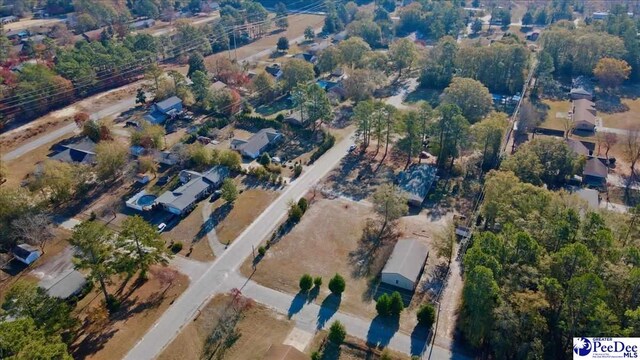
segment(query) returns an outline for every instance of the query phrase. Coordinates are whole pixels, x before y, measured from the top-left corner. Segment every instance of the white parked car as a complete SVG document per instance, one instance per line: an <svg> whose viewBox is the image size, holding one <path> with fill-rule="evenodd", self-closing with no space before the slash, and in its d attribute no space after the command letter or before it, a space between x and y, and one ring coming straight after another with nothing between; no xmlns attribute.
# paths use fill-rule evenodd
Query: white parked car
<svg viewBox="0 0 640 360"><path fill-rule="evenodd" d="M166 223L162 223L158 225L157 229L158 233L162 233L167 226Z"/></svg>

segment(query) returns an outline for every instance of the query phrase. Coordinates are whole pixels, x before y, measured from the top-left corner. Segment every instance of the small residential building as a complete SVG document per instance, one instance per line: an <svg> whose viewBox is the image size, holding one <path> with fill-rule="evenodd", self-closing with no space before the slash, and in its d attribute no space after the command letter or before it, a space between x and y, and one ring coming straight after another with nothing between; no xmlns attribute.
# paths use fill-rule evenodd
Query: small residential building
<svg viewBox="0 0 640 360"><path fill-rule="evenodd" d="M302 112L298 109L294 110L293 110L286 115L284 121L293 125L298 126L304 126L306 123L308 119L304 117Z"/></svg>
<svg viewBox="0 0 640 360"><path fill-rule="evenodd" d="M278 344L272 344L269 348L267 352L262 359L265 360L308 360L311 358L309 356L294 347L290 345Z"/></svg>
<svg viewBox="0 0 640 360"><path fill-rule="evenodd" d="M42 253L39 249L31 245L27 244L18 244L13 248L12 252L15 259L27 265L30 265L40 257Z"/></svg>
<svg viewBox="0 0 640 360"><path fill-rule="evenodd" d="M155 20L153 19L145 19L133 22L128 26L133 30L139 30L149 28L154 26L155 24Z"/></svg>
<svg viewBox="0 0 640 360"><path fill-rule="evenodd" d="M50 157L51 159L69 163L77 163L90 165L95 163L96 149L97 144L94 141L87 137L83 137L78 141L58 146L59 151L57 153Z"/></svg>
<svg viewBox="0 0 640 360"><path fill-rule="evenodd" d="M52 297L65 300L81 293L87 284L87 280L83 274L76 270L71 269L62 274L55 282L53 285L46 289L47 294Z"/></svg>
<svg viewBox="0 0 640 360"><path fill-rule="evenodd" d="M435 166L427 164L414 164L405 171L400 173L398 181L400 187L407 197L409 204L415 206L421 206L436 179L437 168Z"/></svg>
<svg viewBox="0 0 640 360"><path fill-rule="evenodd" d="M568 138L564 139L565 144L566 143L570 150L571 150L576 154L580 156L584 156L587 157L591 155L591 152L581 141L573 139Z"/></svg>
<svg viewBox="0 0 640 360"><path fill-rule="evenodd" d="M592 15L592 19L595 20L604 20L608 16L608 12L594 12Z"/></svg>
<svg viewBox="0 0 640 360"><path fill-rule="evenodd" d="M572 106L571 112L571 116L574 125L574 129L583 131L594 132L596 124L596 113L595 105L592 101L585 99L578 99L573 101Z"/></svg>
<svg viewBox="0 0 640 360"><path fill-rule="evenodd" d="M608 172L608 168L599 158L593 157L586 161L583 171L583 182L589 185L601 187L606 185L606 183Z"/></svg>
<svg viewBox="0 0 640 360"><path fill-rule="evenodd" d="M154 124L163 124L166 120L175 118L182 113L183 109L183 104L181 99L176 96L172 96L172 97L156 103L152 105L150 112L144 118L150 122Z"/></svg>
<svg viewBox="0 0 640 360"><path fill-rule="evenodd" d="M593 96L592 92L584 88L584 87L579 86L571 89L569 95L570 99L573 100L585 99L591 101L593 100Z"/></svg>
<svg viewBox="0 0 640 360"><path fill-rule="evenodd" d="M234 138L231 142L231 148L241 153L245 157L252 159L256 159L276 143L282 139L282 134L278 131L272 128L265 128L256 133L247 140L245 140Z"/></svg>
<svg viewBox="0 0 640 360"><path fill-rule="evenodd" d="M157 150L152 152L152 155L155 161L160 164L171 166L177 164L179 160L178 155L175 154L170 151L157 151Z"/></svg>
<svg viewBox="0 0 640 360"><path fill-rule="evenodd" d="M213 91L219 91L227 88L229 86L223 82L218 80L211 85L210 88Z"/></svg>
<svg viewBox="0 0 640 360"><path fill-rule="evenodd" d="M185 215L195 207L197 202L208 196L211 192L220 186L229 173L229 170L223 166L216 166L203 173L186 170L181 171L180 176L182 185L171 191L167 191L158 197L154 202L161 206L168 212L181 216Z"/></svg>
<svg viewBox="0 0 640 360"><path fill-rule="evenodd" d="M313 55L309 53L300 53L293 55L293 58L302 60L313 64L315 63L317 59L316 56Z"/></svg>
<svg viewBox="0 0 640 360"><path fill-rule="evenodd" d="M393 286L412 291L416 288L422 274L423 269L429 253L427 246L423 243L416 239L400 239L396 244L392 253L385 265L381 274L381 282Z"/></svg>
<svg viewBox="0 0 640 360"><path fill-rule="evenodd" d="M265 67L265 71L269 74L278 79L282 76L282 71L281 66L279 63L275 63Z"/></svg>

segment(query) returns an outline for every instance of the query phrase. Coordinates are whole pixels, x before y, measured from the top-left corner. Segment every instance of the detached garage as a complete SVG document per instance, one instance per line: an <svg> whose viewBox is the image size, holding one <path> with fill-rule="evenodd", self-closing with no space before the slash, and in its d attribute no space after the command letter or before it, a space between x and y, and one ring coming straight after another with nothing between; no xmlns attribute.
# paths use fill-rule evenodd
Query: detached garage
<svg viewBox="0 0 640 360"><path fill-rule="evenodd" d="M423 270L428 254L428 249L426 245L416 239L400 239L397 243L381 274L381 281L386 284L413 291L417 285Z"/></svg>

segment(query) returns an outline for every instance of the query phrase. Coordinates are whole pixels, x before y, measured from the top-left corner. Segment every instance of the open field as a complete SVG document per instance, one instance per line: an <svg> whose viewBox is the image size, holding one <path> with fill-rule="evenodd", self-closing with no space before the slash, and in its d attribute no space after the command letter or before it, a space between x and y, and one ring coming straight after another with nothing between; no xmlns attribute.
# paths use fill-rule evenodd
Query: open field
<svg viewBox="0 0 640 360"><path fill-rule="evenodd" d="M261 359L272 344L281 344L294 326L293 321L287 319L258 304L254 304L252 308L245 311L241 319L235 327L239 336L224 355L224 359L233 360L240 360ZM231 300L230 296L217 295L202 310L198 317L182 330L160 356L159 360L195 360L200 359L206 340L218 324L221 312L226 308Z"/></svg>
<svg viewBox="0 0 640 360"><path fill-rule="evenodd" d="M219 241L223 244L231 243L248 226L264 211L279 194L278 192L259 188L247 188L238 197L234 203L233 207L223 220L218 223L216 230Z"/></svg>
<svg viewBox="0 0 640 360"><path fill-rule="evenodd" d="M566 114L571 108L571 103L567 100L559 101L547 100L542 101L548 108L542 124L540 126L544 128L547 128L559 130L564 130L565 128L564 123L565 119L556 116L560 113Z"/></svg>
<svg viewBox="0 0 640 360"><path fill-rule="evenodd" d="M329 306L336 306L336 300L330 293L326 285L335 272L344 276L347 284L346 289L338 303L340 310L349 313L366 318L376 317L375 303L374 299L383 289L378 287L378 276L392 250L397 237L413 237L430 244L432 231L437 229L436 225L442 218L435 221L428 228L426 224L431 220L423 214L408 217L401 219L394 234L388 237L376 251L370 256L363 255L365 245L361 242L367 219L374 217L370 206L352 201L320 199L314 202L298 224L268 250L264 258L260 260L254 274L252 267L252 259L248 259L241 268L242 273L257 282L274 289L294 294L299 292L298 282L302 274L307 273L313 276L321 276L324 281L319 293L310 295L306 300ZM416 323L414 310L426 296L415 294L412 300L409 294L404 300L412 305L402 315L399 328L406 332L412 331ZM424 278L432 278L440 261L433 252L429 257L424 273ZM291 304L290 315L299 311L299 300Z"/></svg>
<svg viewBox="0 0 640 360"><path fill-rule="evenodd" d="M104 301L102 294L99 290L95 289L79 302L76 310L84 323L82 328L70 348L75 359L113 359L122 358L129 350L146 332L160 316L187 287L189 282L187 277L170 268L154 267L148 273L149 279L143 283L138 282L135 277L123 283L123 279L114 279L114 284L108 288L122 303L120 310L110 315L107 321L91 321L86 318L91 310L101 306Z"/></svg>
<svg viewBox="0 0 640 360"><path fill-rule="evenodd" d="M640 114L640 98L631 99L625 98L627 99L621 99L622 104L626 106L629 110L622 112L608 114L599 111L598 116L602 118L603 123L605 127L609 127L621 129L631 129L640 126L640 120L637 115Z"/></svg>

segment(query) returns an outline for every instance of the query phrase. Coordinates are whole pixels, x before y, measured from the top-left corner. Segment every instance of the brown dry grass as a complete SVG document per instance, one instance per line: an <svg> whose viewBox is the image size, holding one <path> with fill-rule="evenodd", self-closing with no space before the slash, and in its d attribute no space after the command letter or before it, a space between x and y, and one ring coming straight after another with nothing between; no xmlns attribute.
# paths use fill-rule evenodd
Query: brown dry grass
<svg viewBox="0 0 640 360"><path fill-rule="evenodd" d="M365 342L360 339L348 335L339 350L339 356L335 359L340 360L359 360L363 359L374 360L379 360L384 353L394 360L409 360L409 356L390 350L382 350L368 346ZM313 339L310 346L311 351L315 351L319 349L326 340L327 336L327 331L319 331ZM334 357L328 356L329 359ZM336 354L333 351L332 354Z"/></svg>
<svg viewBox="0 0 640 360"><path fill-rule="evenodd" d="M638 119L638 115L640 112L640 97L635 99L621 99L621 101L624 105L628 106L629 110L624 112L614 113L610 114L599 112L598 116L602 118L604 126L621 129L632 129L639 126L640 122Z"/></svg>
<svg viewBox="0 0 640 360"><path fill-rule="evenodd" d="M312 204L300 223L295 226L291 232L270 248L266 255L260 262L251 278L255 281L271 288L294 294L299 291L298 282L301 275L307 273L313 276L322 276L326 285L336 272L345 277L347 286L341 301L340 310L367 317L375 317L375 303L367 296L369 279L365 277L355 276L353 262L348 254L357 249L362 235L366 219L372 215L369 207L344 200L330 200L322 199ZM248 276L252 273L252 259L248 259L241 268L242 273ZM329 294L328 287L323 286L316 302L321 303Z"/></svg>
<svg viewBox="0 0 640 360"><path fill-rule="evenodd" d="M234 204L233 208L227 216L217 225L216 230L219 241L223 244L231 243L237 237L275 200L280 193L274 191L257 188L252 188L245 190L239 195Z"/></svg>
<svg viewBox="0 0 640 360"><path fill-rule="evenodd" d="M115 359L123 357L147 331L172 303L188 286L189 282L188 277L168 268L154 267L149 272L149 279L140 286L133 278L123 286L119 286L122 280L117 281L114 285L109 287L109 291L122 301L122 306L119 311L111 315L107 323L99 326L85 322L83 326L83 330L71 346L75 359ZM104 300L99 290L95 289L77 304L77 311L80 318L84 320L90 310L102 305ZM168 284L160 280L158 274L163 271L170 271L174 277L173 283Z"/></svg>
<svg viewBox="0 0 640 360"><path fill-rule="evenodd" d="M162 237L169 243L172 241L182 242L183 248L179 254L186 256L198 261L211 261L215 259L215 255L209 245L206 235L201 233L203 223L202 208L207 200L202 200L191 213L184 218L174 227L170 231L163 233ZM193 247L192 251L189 247Z"/></svg>
<svg viewBox="0 0 640 360"><path fill-rule="evenodd" d="M548 100L544 100L543 103L549 107L543 120L541 127L560 130L564 130L564 119L556 117L557 112L566 113L571 109L571 104L569 100L558 101Z"/></svg>
<svg viewBox="0 0 640 360"><path fill-rule="evenodd" d="M225 354L224 359L236 360L261 359L272 344L279 344L284 341L294 325L292 321L274 313L262 305L256 304L246 312L236 327L241 336ZM209 302L197 318L183 329L178 336L164 351L159 357L160 360L199 359L207 338L219 320L219 312L230 302L230 297L226 295L218 295Z"/></svg>

